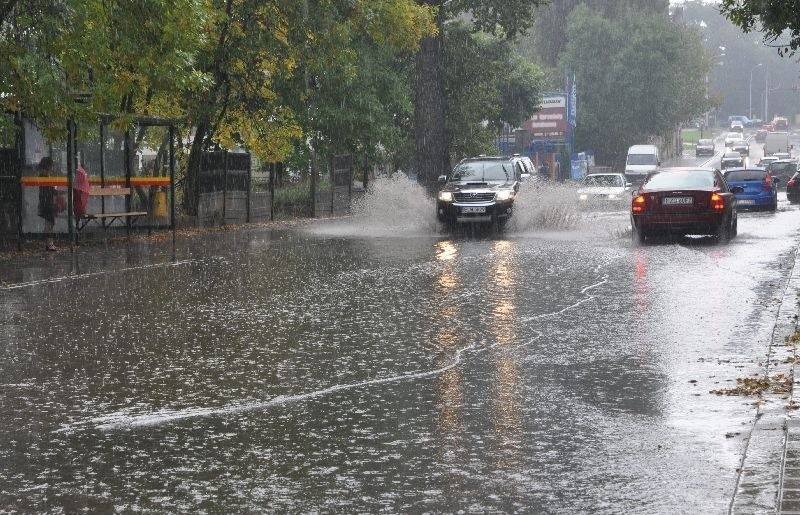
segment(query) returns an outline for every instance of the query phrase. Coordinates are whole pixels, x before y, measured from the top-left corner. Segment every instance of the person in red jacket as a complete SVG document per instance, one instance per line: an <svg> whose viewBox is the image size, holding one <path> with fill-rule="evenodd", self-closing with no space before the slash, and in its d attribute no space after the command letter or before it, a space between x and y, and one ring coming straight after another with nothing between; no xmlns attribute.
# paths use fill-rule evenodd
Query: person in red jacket
<svg viewBox="0 0 800 515"><path fill-rule="evenodd" d="M82 165L79 165L76 171L73 187L73 209L76 221L86 214L89 196L90 185L88 175Z"/></svg>

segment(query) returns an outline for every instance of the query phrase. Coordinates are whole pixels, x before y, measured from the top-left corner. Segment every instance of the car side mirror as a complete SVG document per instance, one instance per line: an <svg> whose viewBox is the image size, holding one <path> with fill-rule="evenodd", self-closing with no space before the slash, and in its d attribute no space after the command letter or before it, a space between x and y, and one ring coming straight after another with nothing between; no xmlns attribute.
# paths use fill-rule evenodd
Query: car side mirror
<svg viewBox="0 0 800 515"><path fill-rule="evenodd" d="M446 183L447 179L447 176L445 175L440 175L438 178L438 183Z"/></svg>

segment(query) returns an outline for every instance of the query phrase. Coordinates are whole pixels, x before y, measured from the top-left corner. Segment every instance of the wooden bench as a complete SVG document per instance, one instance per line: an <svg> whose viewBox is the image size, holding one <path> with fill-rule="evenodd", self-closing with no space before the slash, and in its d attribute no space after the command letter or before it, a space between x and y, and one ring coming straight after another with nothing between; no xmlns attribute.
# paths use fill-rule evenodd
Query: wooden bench
<svg viewBox="0 0 800 515"><path fill-rule="evenodd" d="M113 224L115 220L122 219L132 221L142 216L147 216L149 212L143 211L131 211L129 212L115 212L93 213L87 213L76 220L76 227L79 232L91 221L99 221L104 229L108 228ZM89 200L93 197L127 196L131 196L131 188L127 187L90 187L89 192Z"/></svg>

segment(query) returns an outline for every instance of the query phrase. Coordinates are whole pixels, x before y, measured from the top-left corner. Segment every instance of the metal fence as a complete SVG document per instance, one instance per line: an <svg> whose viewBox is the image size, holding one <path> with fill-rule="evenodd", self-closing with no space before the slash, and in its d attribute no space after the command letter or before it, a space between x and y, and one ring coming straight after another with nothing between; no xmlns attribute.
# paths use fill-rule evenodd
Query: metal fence
<svg viewBox="0 0 800 515"><path fill-rule="evenodd" d="M251 221L250 211L251 195L250 154L239 152L229 152L224 150L216 152L204 152L200 166L200 196L197 208L197 224L203 226L225 224L247 223Z"/></svg>
<svg viewBox="0 0 800 515"><path fill-rule="evenodd" d="M322 176L315 200L315 216L332 216L349 214L352 197L353 155L334 155L327 173Z"/></svg>
<svg viewBox="0 0 800 515"><path fill-rule="evenodd" d="M15 148L0 148L0 240L11 240L16 238L18 234L19 220L19 209L20 183L18 173L17 153Z"/></svg>

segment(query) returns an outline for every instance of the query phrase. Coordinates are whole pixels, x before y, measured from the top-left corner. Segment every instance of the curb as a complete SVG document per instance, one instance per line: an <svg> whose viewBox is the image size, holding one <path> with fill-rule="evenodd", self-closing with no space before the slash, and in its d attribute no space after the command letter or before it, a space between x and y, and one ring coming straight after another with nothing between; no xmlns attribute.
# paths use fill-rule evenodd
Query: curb
<svg viewBox="0 0 800 515"><path fill-rule="evenodd" d="M800 514L800 413L796 408L800 399L800 381L796 381L795 370L796 348L789 340L797 332L800 309L800 248L795 248L791 271L785 285L763 370L764 376L771 379L782 377L787 381L790 392L764 392L759 399L759 406L746 445L740 468L736 486L729 508L729 513L763 513Z"/></svg>
<svg viewBox="0 0 800 515"><path fill-rule="evenodd" d="M797 358L796 340L791 343L786 343L790 371L791 385L790 403L791 409L786 411L784 429L785 435L781 458L781 463L777 501L777 512L783 514L800 514L800 414L797 409L800 398L800 382L794 372ZM788 304L785 310L792 320L785 320L779 316L779 323L785 323L788 327L790 334L786 337L791 337L795 335L798 329L798 307L800 294L800 252L795 250L795 262L782 302L780 312L784 311L784 307Z"/></svg>

